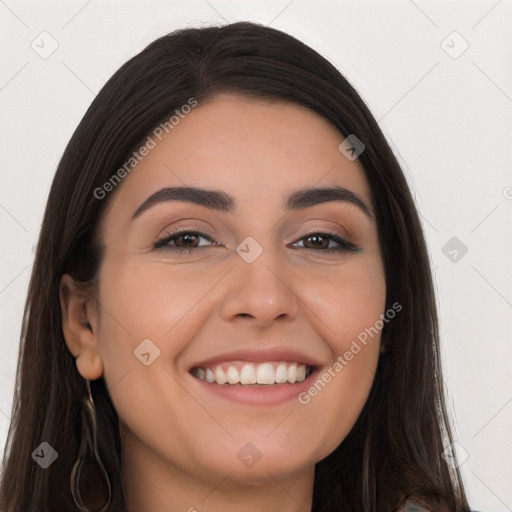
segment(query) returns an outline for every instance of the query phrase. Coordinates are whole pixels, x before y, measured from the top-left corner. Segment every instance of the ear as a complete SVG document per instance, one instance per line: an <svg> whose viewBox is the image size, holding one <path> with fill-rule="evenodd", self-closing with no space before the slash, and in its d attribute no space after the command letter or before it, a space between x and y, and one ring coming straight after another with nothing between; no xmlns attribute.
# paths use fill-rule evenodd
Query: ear
<svg viewBox="0 0 512 512"><path fill-rule="evenodd" d="M95 380L101 377L103 373L103 363L99 349L98 336L99 317L96 303L91 296L85 293L83 288L79 287L69 274L64 274L61 278L59 292L62 317L62 330L67 347L76 359L77 370L86 380Z"/></svg>

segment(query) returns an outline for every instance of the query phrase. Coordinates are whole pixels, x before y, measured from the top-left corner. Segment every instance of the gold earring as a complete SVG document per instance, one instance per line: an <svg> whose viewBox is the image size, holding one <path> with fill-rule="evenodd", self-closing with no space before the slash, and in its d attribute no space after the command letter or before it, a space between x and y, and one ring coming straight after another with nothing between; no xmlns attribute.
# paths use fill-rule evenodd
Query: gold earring
<svg viewBox="0 0 512 512"><path fill-rule="evenodd" d="M112 498L111 482L99 455L97 444L97 426L96 409L92 395L90 381L86 380L87 393L83 400L82 407L82 434L80 447L78 457L72 468L70 480L71 492L76 505L81 512L106 512L110 505ZM92 507L85 502L88 501L95 501L88 498L84 499L82 494L84 485L83 477L87 475L86 481L93 479L94 486L86 485L89 492L102 487L107 495L106 499L99 503L93 502ZM99 476L102 481L95 483ZM95 471L91 471L95 465Z"/></svg>

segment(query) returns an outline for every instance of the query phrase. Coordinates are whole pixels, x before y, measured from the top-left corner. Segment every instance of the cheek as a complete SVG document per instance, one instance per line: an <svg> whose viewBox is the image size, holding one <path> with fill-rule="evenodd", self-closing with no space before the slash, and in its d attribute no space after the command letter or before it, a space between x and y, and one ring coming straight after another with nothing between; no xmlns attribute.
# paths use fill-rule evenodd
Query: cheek
<svg viewBox="0 0 512 512"><path fill-rule="evenodd" d="M316 323L333 354L333 359L330 365L322 369L308 390L299 397L299 401L308 412L307 416L311 432L323 432L322 450L327 454L334 450L346 436L356 421L366 401L374 379L380 352L380 339L382 327L382 316L385 312L386 288L383 268L379 258L368 257L357 260L324 277L317 276L314 286L304 295L308 297L308 306L318 319Z"/></svg>
<svg viewBox="0 0 512 512"><path fill-rule="evenodd" d="M351 342L359 337L364 339L364 334L374 327L385 311L386 291L384 272L379 258L369 255L365 256L360 255L349 263L323 275L318 275L314 278L304 281L310 290L304 290L304 295L307 299L309 307L322 322L324 337L336 355L342 354L349 349ZM376 345L379 341L378 336L374 335Z"/></svg>
<svg viewBox="0 0 512 512"><path fill-rule="evenodd" d="M184 467L201 463L194 459L194 450L208 452L208 437L205 432L197 433L195 425L202 425L205 431L222 438L226 434L179 381L177 362L181 353L196 335L209 311L205 309L208 301L201 300L219 279L217 275L203 275L199 278L196 272L172 270L166 265L129 264L105 266L100 277L102 288L100 292L102 311L100 335L101 353L104 364L104 378L121 423L146 444L163 453L170 459L178 459ZM194 439L194 443L184 443L183 439Z"/></svg>
<svg viewBox="0 0 512 512"><path fill-rule="evenodd" d="M159 349L180 351L180 339L188 340L183 336L177 337L172 334L179 329L183 334L183 328L193 334L195 327L195 309L205 295L218 279L217 274L205 273L198 278L197 273L184 268L171 269L165 264L147 264L134 262L103 270L101 296L103 309L102 322L102 338L108 339L108 344L122 344L123 349L127 348L127 341L133 351L143 339L150 338L162 346L161 340L172 338L173 344L167 343Z"/></svg>
<svg viewBox="0 0 512 512"><path fill-rule="evenodd" d="M99 337L104 369L104 378L120 417L130 417L134 402L144 401L144 397L155 397L155 391L163 387L179 390L179 386L174 383L170 373L176 374L180 354L194 338L204 321L204 297L219 278L215 275L206 274L200 278L187 271L172 270L164 264L152 265L135 262L105 265L101 271L100 282L101 320ZM151 414L159 413L157 402L139 403L139 410L151 410ZM180 401L169 400L171 407Z"/></svg>

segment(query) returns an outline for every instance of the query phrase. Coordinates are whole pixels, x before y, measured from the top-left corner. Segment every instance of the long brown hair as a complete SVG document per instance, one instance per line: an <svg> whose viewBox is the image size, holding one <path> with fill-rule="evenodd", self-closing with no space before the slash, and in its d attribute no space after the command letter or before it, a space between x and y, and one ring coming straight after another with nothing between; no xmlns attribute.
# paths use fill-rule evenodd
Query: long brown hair
<svg viewBox="0 0 512 512"><path fill-rule="evenodd" d="M438 320L429 259L419 217L400 166L366 104L336 68L311 48L279 30L241 21L227 26L181 29L158 39L122 66L100 91L75 131L58 166L48 198L24 313L11 424L5 449L0 496L2 512L76 512L68 482L81 440L81 402L87 389L64 342L59 297L60 277L66 272L82 283L94 283L103 257L97 226L116 191L99 201L93 193L109 179L152 130L193 96L201 105L219 93L234 93L249 97L291 102L311 109L330 122L345 137L354 134L366 145L359 159L369 183L383 257L387 289L386 309L396 302L403 306L399 315L382 329L382 344L387 351L381 356L370 395L354 427L335 451L316 465L312 511L378 512L395 510L403 496L416 496L435 511L465 512L469 510L457 465L448 466L441 454L453 440L445 407L439 352ZM98 416L99 451L112 483L112 511L125 510L118 418L102 377L91 383ZM58 452L58 460L45 470L32 460L31 453L44 440Z"/></svg>

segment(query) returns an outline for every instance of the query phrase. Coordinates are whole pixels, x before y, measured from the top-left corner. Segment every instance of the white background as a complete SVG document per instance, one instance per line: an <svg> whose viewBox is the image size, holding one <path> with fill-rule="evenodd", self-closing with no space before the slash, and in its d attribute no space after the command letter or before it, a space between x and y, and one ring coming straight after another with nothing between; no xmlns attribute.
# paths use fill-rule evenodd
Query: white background
<svg viewBox="0 0 512 512"><path fill-rule="evenodd" d="M487 512L512 510L512 381L509 367L512 360L512 287L511 267L512 229L512 0L465 2L427 0L327 2L297 0L246 2L211 0L180 2L126 2L102 1L30 2L0 0L0 232L0 321L0 449L4 447L10 415L23 308L33 259L32 249L37 239L49 187L65 145L97 92L119 66L153 40L179 27L250 20L270 25L304 41L333 62L361 94L381 126L405 172L421 213L434 271L440 309L444 375L449 391L448 402L453 420L455 437L468 455L461 468L472 508ZM469 251L454 263L441 250L452 237L457 237ZM30 44L49 49L53 39L59 44L54 54L43 60Z"/></svg>

